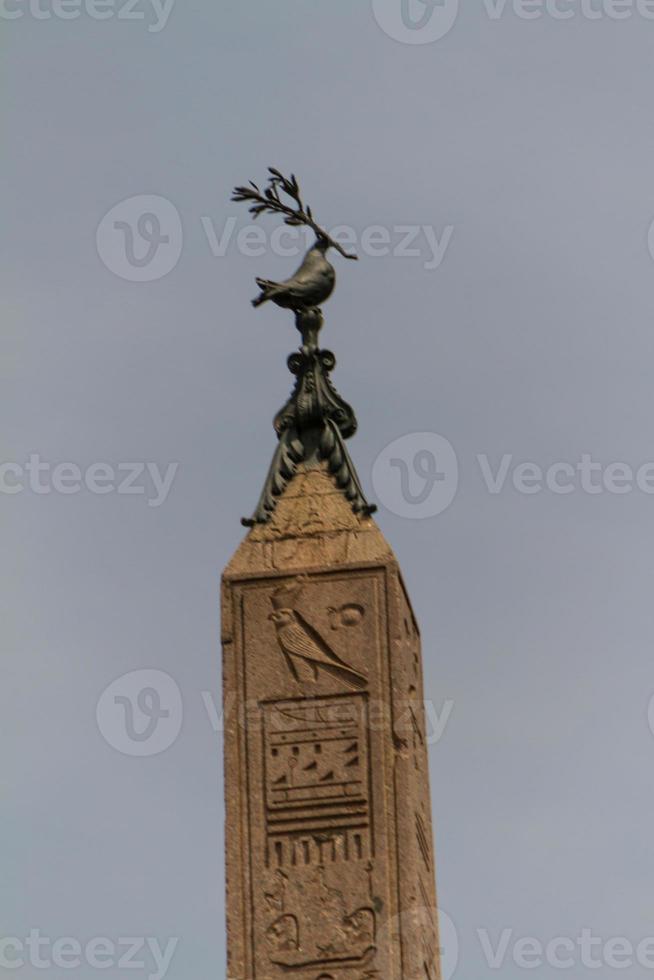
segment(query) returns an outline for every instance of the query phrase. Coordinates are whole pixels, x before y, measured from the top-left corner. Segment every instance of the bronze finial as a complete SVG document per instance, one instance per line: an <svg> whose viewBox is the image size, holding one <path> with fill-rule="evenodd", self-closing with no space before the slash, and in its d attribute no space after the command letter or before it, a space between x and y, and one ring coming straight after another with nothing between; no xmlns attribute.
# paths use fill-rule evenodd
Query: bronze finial
<svg viewBox="0 0 654 980"><path fill-rule="evenodd" d="M268 301L294 312L296 326L302 336L302 346L288 358L288 368L296 378L295 387L288 401L275 418L274 424L279 440L262 494L253 517L242 521L247 526L269 522L279 498L301 464L312 467L325 463L339 488L350 502L354 512L361 515L370 515L377 509L367 503L357 475L344 443L356 431L357 423L353 410L338 394L329 377L336 363L334 354L318 347L318 336L324 322L320 306L332 294L335 284L335 271L326 258L327 249L333 248L347 259L357 259L356 255L348 254L314 219L311 208L303 204L296 175L286 178L276 168L269 168L268 185L262 193L255 183L234 188L232 200L250 202L249 210L255 220L262 212L283 215L285 223L292 226L306 225L316 233L316 241L306 254L300 267L289 280L278 282L256 278L261 294L251 302L257 307ZM286 203L281 196L282 192L293 203Z"/></svg>

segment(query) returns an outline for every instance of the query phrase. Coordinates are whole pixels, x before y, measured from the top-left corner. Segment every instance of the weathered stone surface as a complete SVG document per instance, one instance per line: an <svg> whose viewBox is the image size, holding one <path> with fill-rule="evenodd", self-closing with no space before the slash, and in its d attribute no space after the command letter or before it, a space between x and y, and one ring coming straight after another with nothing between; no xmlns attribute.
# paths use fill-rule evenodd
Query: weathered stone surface
<svg viewBox="0 0 654 980"><path fill-rule="evenodd" d="M228 975L231 980L410 980L436 980L439 974L434 869L419 634L393 553L372 518L357 518L325 472L314 469L298 474L280 500L270 524L255 526L240 546L223 577L226 830L228 897Z"/></svg>

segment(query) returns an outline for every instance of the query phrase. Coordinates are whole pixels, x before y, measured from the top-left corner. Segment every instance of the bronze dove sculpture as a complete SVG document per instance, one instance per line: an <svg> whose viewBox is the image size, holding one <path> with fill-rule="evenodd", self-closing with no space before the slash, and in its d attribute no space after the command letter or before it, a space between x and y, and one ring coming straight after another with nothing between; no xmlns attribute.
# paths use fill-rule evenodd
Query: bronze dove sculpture
<svg viewBox="0 0 654 980"><path fill-rule="evenodd" d="M292 226L306 226L312 229L316 235L316 241L306 254L300 267L290 279L280 283L260 278L255 279L262 293L251 302L256 307L270 300L280 307L290 309L297 313L320 306L332 294L335 284L335 271L324 255L332 247L346 258L356 260L358 256L348 253L315 222L311 209L303 204L297 179L293 173L288 179L274 168L269 168L269 185L262 194L257 185L252 182L249 187L243 186L235 188L232 200L252 202L249 211L255 219L263 212L283 214L285 223ZM295 207L285 203L280 196L280 190L292 200Z"/></svg>
<svg viewBox="0 0 654 980"><path fill-rule="evenodd" d="M262 292L258 297L252 300L252 305L256 307L270 300L280 307L298 311L320 305L330 297L335 285L335 270L324 255L331 244L327 238L320 237L306 254L301 265L291 278L280 283L260 278L255 279Z"/></svg>

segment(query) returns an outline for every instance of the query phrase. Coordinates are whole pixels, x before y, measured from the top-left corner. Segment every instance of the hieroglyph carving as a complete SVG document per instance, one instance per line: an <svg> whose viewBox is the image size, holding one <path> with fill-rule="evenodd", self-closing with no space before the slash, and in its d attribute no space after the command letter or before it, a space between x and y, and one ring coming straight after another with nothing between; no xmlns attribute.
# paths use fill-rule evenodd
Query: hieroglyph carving
<svg viewBox="0 0 654 980"><path fill-rule="evenodd" d="M278 589L270 596L274 611L269 615L275 626L277 641L285 659L288 669L295 680L319 681L322 672L326 672L335 677L350 689L360 690L367 686L367 678L337 655L323 637L304 617L295 606L303 588L304 580L298 579L295 585Z"/></svg>
<svg viewBox="0 0 654 980"><path fill-rule="evenodd" d="M349 695L318 699L297 699L264 704L264 790L267 842L266 864L277 868L312 865L322 865L336 861L354 861L369 858L372 852L370 821L371 814L367 702L366 695Z"/></svg>

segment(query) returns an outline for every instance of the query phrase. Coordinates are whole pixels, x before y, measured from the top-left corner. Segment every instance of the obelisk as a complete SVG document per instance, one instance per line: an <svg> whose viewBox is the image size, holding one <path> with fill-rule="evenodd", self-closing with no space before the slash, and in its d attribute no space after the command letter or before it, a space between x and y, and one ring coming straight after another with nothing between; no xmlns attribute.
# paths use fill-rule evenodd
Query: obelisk
<svg viewBox="0 0 654 980"><path fill-rule="evenodd" d="M223 687L224 692L228 980L439 980L439 953L421 657L419 632L394 554L375 523L343 441L357 429L353 410L338 395L329 377L336 359L317 344L323 317L316 305L301 305L296 296L294 310L303 345L288 361L296 380L294 392L274 421L279 443L248 533L224 572L222 590ZM286 285L259 280L262 291ZM321 294L314 282L312 299Z"/></svg>

